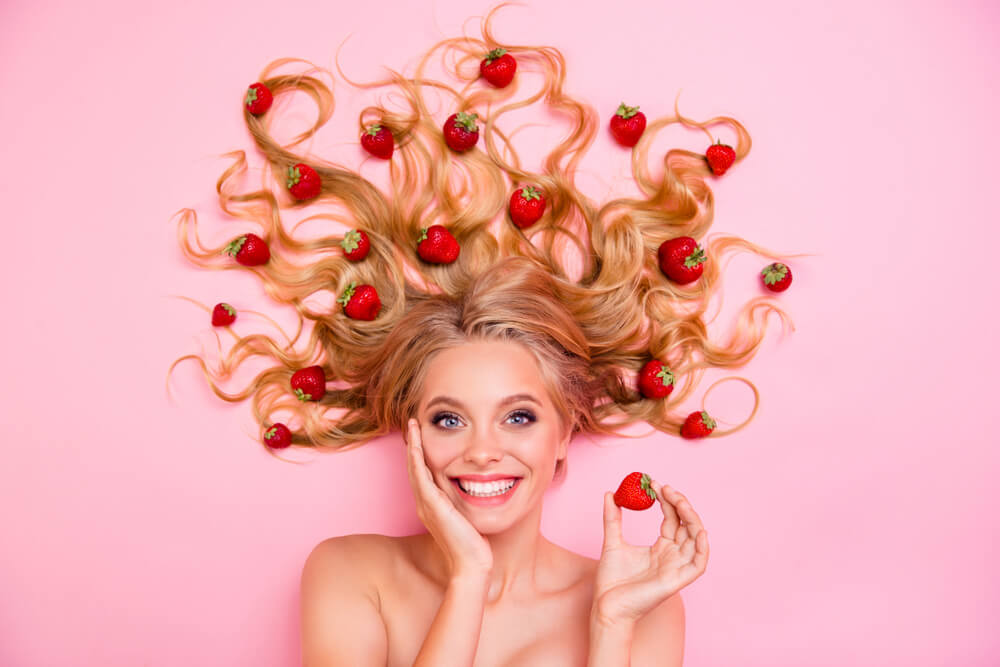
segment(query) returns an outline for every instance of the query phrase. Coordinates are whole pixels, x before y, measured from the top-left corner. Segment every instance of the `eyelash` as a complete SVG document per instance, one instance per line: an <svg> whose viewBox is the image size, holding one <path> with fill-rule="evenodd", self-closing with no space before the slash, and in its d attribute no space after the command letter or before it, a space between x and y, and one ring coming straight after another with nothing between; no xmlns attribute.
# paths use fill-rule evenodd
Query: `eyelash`
<svg viewBox="0 0 1000 667"><path fill-rule="evenodd" d="M535 415L529 411L525 410L516 410L507 417L522 416L526 421L519 424L514 424L517 426L525 426L536 421ZM438 426L440 421L447 418L454 418L458 419L457 415L449 412L441 412L436 414L430 420L433 425ZM447 430L451 430L451 427L441 427Z"/></svg>

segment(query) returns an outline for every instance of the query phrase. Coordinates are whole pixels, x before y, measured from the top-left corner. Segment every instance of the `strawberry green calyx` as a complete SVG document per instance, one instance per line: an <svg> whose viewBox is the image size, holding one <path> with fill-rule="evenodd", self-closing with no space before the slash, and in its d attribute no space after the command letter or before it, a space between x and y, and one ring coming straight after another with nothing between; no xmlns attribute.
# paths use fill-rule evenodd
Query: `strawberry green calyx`
<svg viewBox="0 0 1000 667"><path fill-rule="evenodd" d="M246 242L246 236L241 236L226 245L223 251L223 254L227 254L235 257Z"/></svg>
<svg viewBox="0 0 1000 667"><path fill-rule="evenodd" d="M761 273L763 277L765 284L771 285L779 282L787 276L788 270L787 266L780 263L774 263L764 268Z"/></svg>
<svg viewBox="0 0 1000 667"><path fill-rule="evenodd" d="M338 299L337 302L343 306L347 305L354 293L357 283L352 280L347 287Z"/></svg>
<svg viewBox="0 0 1000 667"><path fill-rule="evenodd" d="M695 267L707 261L707 259L703 247L697 246L695 251L690 254L685 259L684 265L689 268Z"/></svg>
<svg viewBox="0 0 1000 667"><path fill-rule="evenodd" d="M540 192L533 187L529 185L522 189L521 197L526 200L539 199L541 198Z"/></svg>
<svg viewBox="0 0 1000 667"><path fill-rule="evenodd" d="M707 412L701 411L700 413L703 424L709 429L716 429L716 422L709 416Z"/></svg>
<svg viewBox="0 0 1000 667"><path fill-rule="evenodd" d="M378 124L376 124L367 128L366 132L370 135L375 136L380 131L382 126Z"/></svg>
<svg viewBox="0 0 1000 667"><path fill-rule="evenodd" d="M340 244L343 249L347 252L351 252L358 248L361 238L360 233L355 230L351 230L346 233Z"/></svg>
<svg viewBox="0 0 1000 667"><path fill-rule="evenodd" d="M291 166L288 169L288 174L286 182L286 186L290 188L295 185L298 184L301 178L300 170L297 167Z"/></svg>
<svg viewBox="0 0 1000 667"><path fill-rule="evenodd" d="M673 373L665 366L661 366L660 370L653 376L661 378L663 385L673 385L675 382L675 377Z"/></svg>
<svg viewBox="0 0 1000 667"><path fill-rule="evenodd" d="M250 106L254 102L257 100L258 96L257 89L253 87L249 87L247 93L245 100L246 106Z"/></svg>
<svg viewBox="0 0 1000 667"><path fill-rule="evenodd" d="M616 115L620 116L623 118L629 118L635 115L639 111L639 106L632 107L628 106L623 102L621 102L620 105L616 111Z"/></svg>
<svg viewBox="0 0 1000 667"><path fill-rule="evenodd" d="M301 401L305 402L311 400L311 395L303 392L301 388L296 388L294 391L295 396Z"/></svg>
<svg viewBox="0 0 1000 667"><path fill-rule="evenodd" d="M235 309L230 305L226 303L220 303L221 307L231 316L235 316Z"/></svg>
<svg viewBox="0 0 1000 667"><path fill-rule="evenodd" d="M475 113L458 112L455 120L455 124L460 126L470 132L474 132L478 129L476 124L477 114Z"/></svg>
<svg viewBox="0 0 1000 667"><path fill-rule="evenodd" d="M265 432L264 437L264 438L268 440L272 438L276 435L277 429L273 425L270 429Z"/></svg>
<svg viewBox="0 0 1000 667"><path fill-rule="evenodd" d="M487 64L489 64L494 60L498 59L507 53L506 49L502 48L495 48L488 52L485 57Z"/></svg>
<svg viewBox="0 0 1000 667"><path fill-rule="evenodd" d="M418 244L424 240L428 239L427 228L421 228L420 232L420 236L418 237L417 242Z"/></svg>
<svg viewBox="0 0 1000 667"><path fill-rule="evenodd" d="M656 500L656 495L651 486L651 479L648 475L644 473L641 478L641 488L652 500Z"/></svg>

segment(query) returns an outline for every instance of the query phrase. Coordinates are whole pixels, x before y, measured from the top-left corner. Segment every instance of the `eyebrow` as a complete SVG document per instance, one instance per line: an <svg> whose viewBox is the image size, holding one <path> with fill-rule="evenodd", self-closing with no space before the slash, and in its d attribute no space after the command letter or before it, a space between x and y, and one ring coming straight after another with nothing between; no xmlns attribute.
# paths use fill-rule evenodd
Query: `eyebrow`
<svg viewBox="0 0 1000 667"><path fill-rule="evenodd" d="M502 407L515 402L522 401L530 401L535 403L541 407L542 405L540 401L530 394L525 393L521 393L506 397L500 402L500 406ZM433 406L440 403L453 405L460 408L466 407L458 399L442 395L434 398L425 406L425 410L429 409Z"/></svg>

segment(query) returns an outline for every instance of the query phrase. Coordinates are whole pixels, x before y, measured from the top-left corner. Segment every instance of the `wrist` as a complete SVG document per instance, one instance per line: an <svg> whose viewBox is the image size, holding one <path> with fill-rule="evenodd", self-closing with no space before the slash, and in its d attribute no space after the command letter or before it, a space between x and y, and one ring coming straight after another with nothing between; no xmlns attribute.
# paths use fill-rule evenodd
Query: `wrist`
<svg viewBox="0 0 1000 667"><path fill-rule="evenodd" d="M476 591L486 589L489 583L489 572L485 571L464 571L453 574L449 580L449 588L459 589L463 591Z"/></svg>
<svg viewBox="0 0 1000 667"><path fill-rule="evenodd" d="M635 626L635 620L608 612L596 604L592 606L590 617L590 623L592 631L596 630L616 634L621 634L630 636Z"/></svg>

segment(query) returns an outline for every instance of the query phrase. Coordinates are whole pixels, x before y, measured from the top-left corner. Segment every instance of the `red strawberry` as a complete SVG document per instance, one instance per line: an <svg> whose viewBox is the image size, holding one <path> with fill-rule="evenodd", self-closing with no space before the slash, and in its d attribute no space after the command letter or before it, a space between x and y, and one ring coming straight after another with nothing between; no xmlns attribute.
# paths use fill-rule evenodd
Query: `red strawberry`
<svg viewBox="0 0 1000 667"><path fill-rule="evenodd" d="M263 439L266 445L273 449L280 449L287 448L291 443L291 432L285 424L281 423L276 423L264 433Z"/></svg>
<svg viewBox="0 0 1000 667"><path fill-rule="evenodd" d="M370 241L366 232L359 229L355 229L347 232L340 243L346 258L353 261L360 261L366 257L370 249Z"/></svg>
<svg viewBox="0 0 1000 667"><path fill-rule="evenodd" d="M652 480L648 475L640 472L632 472L624 478L614 496L614 501L616 505L634 510L645 510L652 506L656 499L656 494L651 486Z"/></svg>
<svg viewBox="0 0 1000 667"><path fill-rule="evenodd" d="M482 77L495 87L502 88L507 86L513 79L517 65L516 60L502 48L497 48L488 52L480 64L480 70Z"/></svg>
<svg viewBox="0 0 1000 667"><path fill-rule="evenodd" d="M693 238L684 236L667 240L660 245L658 251L659 265L664 274L676 283L685 284L692 282L702 275L704 264L707 258L703 250Z"/></svg>
<svg viewBox="0 0 1000 667"><path fill-rule="evenodd" d="M248 112L254 115L260 115L267 111L271 106L273 99L270 89L262 83L258 82L249 86L246 93L244 101L245 107Z"/></svg>
<svg viewBox="0 0 1000 667"><path fill-rule="evenodd" d="M219 303L213 308L211 321L213 326L227 326L236 320L236 311L232 306L226 303Z"/></svg>
<svg viewBox="0 0 1000 667"><path fill-rule="evenodd" d="M462 152L469 150L477 143L479 136L478 126L476 125L477 113L458 112L449 116L443 127L443 132L446 143L453 151Z"/></svg>
<svg viewBox="0 0 1000 667"><path fill-rule="evenodd" d="M639 106L631 107L622 102L610 120L610 128L615 139L622 145L626 147L632 147L637 143L646 126L646 118L642 111L638 111Z"/></svg>
<svg viewBox="0 0 1000 667"><path fill-rule="evenodd" d="M638 384L640 391L645 398L657 399L666 397L673 391L675 379L673 374L667 366L656 359L647 362L641 370L639 375Z"/></svg>
<svg viewBox="0 0 1000 667"><path fill-rule="evenodd" d="M520 228L527 228L536 222L542 217L546 204L545 198L541 195L540 191L529 185L523 188L519 188L512 194L509 204L510 215L514 224Z"/></svg>
<svg viewBox="0 0 1000 667"><path fill-rule="evenodd" d="M357 283L352 281L337 300L341 304L346 315L352 319L367 320L374 320L380 311L381 303L375 287L368 284L357 285Z"/></svg>
<svg viewBox="0 0 1000 667"><path fill-rule="evenodd" d="M299 163L288 168L286 185L290 193L298 200L306 200L315 197L320 193L322 184L318 173L311 167L303 163Z"/></svg>
<svg viewBox="0 0 1000 667"><path fill-rule="evenodd" d="M766 288L774 292L782 292L786 290L792 282L792 272L785 264L779 263L773 263L765 267L761 272L762 282Z"/></svg>
<svg viewBox="0 0 1000 667"><path fill-rule="evenodd" d="M223 253L228 254L234 257L238 263L247 266L254 266L266 263L270 257L270 252L267 243L262 239L254 234L250 233L236 238L225 247Z"/></svg>
<svg viewBox="0 0 1000 667"><path fill-rule="evenodd" d="M393 153L394 147L394 139L392 134L386 127L376 124L367 128L365 132L361 135L361 144L370 154L383 159L390 159Z"/></svg>
<svg viewBox="0 0 1000 667"><path fill-rule="evenodd" d="M431 263L444 264L454 262L458 257L460 250L458 242L446 227L439 225L433 225L427 228L421 228L417 244L417 253L423 260Z"/></svg>
<svg viewBox="0 0 1000 667"><path fill-rule="evenodd" d="M681 436L689 439L693 439L705 437L711 433L716 427L716 422L704 411L697 411L691 413L686 419L681 428Z"/></svg>
<svg viewBox="0 0 1000 667"><path fill-rule="evenodd" d="M734 162L736 155L735 151L731 146L721 143L721 140L717 140L715 144L711 145L706 151L705 156L715 176L724 174Z"/></svg>
<svg viewBox="0 0 1000 667"><path fill-rule="evenodd" d="M290 380L290 385L297 398L301 401L318 401L324 396L326 391L325 386L326 381L324 372L322 367L318 365L314 365L309 367L297 370L293 374Z"/></svg>

